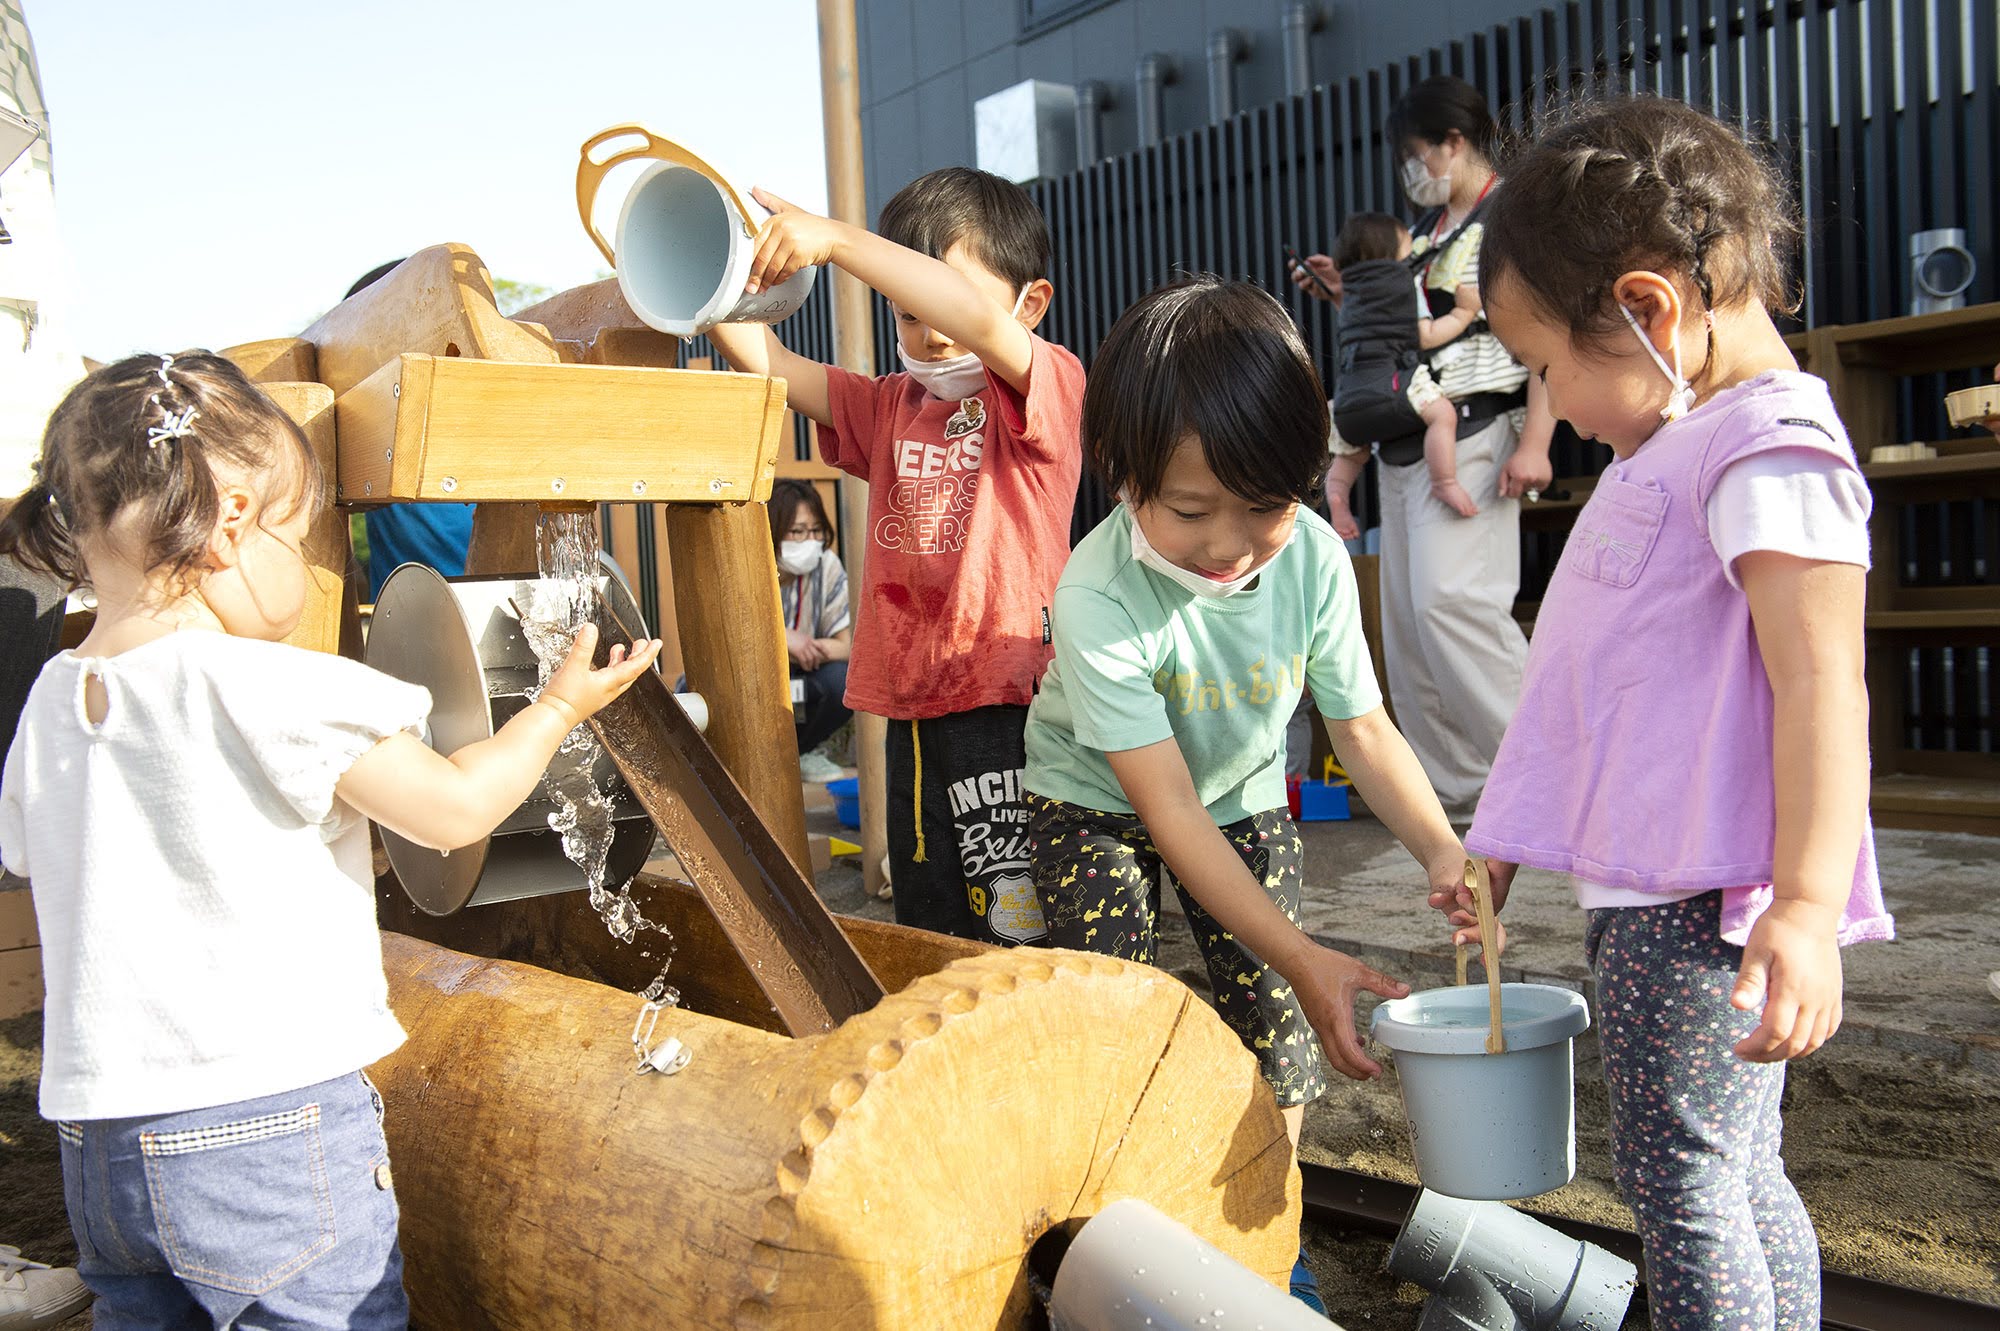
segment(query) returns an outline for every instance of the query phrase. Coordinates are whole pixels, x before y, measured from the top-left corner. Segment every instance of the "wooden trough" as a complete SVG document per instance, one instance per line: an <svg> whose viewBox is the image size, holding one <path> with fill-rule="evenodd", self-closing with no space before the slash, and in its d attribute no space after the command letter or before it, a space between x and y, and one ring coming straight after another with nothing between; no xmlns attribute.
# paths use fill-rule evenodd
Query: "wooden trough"
<svg viewBox="0 0 2000 1331"><path fill-rule="evenodd" d="M428 1328L687 1327L1017 1327L1031 1316L1027 1255L1037 1239L1128 1195L1142 1198L1273 1281L1290 1270L1298 1239L1299 1187L1282 1118L1250 1055L1205 1004L1163 972L1095 956L1040 950L1004 951L885 924L834 920L808 879L775 572L764 509L784 408L780 380L668 369L656 335L624 327L600 288L567 293L544 306L548 325L504 320L476 255L456 245L426 250L295 338L230 349L305 426L347 503L478 498L472 573L532 572L536 503L665 501L688 675L716 717L704 740L649 678L592 722L694 883L640 876L632 892L647 917L670 928L683 1007L660 1012L651 1040L679 1039L691 1058L672 1075L638 1075L631 1034L661 939L618 943L577 891L425 916L389 876L377 886L392 1004L412 1038L371 1071L385 1094L415 1324ZM353 587L326 576L294 642L353 653L361 641ZM308 557L330 575L348 565L344 512L309 536ZM601 618L605 651L625 627Z"/></svg>

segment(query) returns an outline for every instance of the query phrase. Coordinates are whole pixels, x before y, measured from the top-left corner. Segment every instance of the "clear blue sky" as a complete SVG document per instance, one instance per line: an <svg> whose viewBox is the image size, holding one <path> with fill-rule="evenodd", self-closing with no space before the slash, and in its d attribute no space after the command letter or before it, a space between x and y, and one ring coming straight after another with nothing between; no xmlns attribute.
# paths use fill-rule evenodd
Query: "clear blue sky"
<svg viewBox="0 0 2000 1331"><path fill-rule="evenodd" d="M826 197L815 9L811 0L24 0L52 125L57 212L71 265L68 338L82 354L105 360L134 350L223 345L298 332L372 266L444 240L472 245L496 276L560 288L590 280L605 266L576 218L574 176L581 141L610 124L636 120L800 204L823 209Z"/></svg>

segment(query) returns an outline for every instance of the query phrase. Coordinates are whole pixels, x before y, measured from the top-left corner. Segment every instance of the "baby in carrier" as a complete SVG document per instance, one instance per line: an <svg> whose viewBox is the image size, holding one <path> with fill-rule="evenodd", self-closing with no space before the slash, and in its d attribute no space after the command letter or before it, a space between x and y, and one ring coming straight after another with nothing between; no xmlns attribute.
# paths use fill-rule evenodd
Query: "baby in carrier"
<svg viewBox="0 0 2000 1331"><path fill-rule="evenodd" d="M1343 291L1339 337L1340 362L1332 405L1334 429L1348 445L1378 448L1386 465L1414 463L1418 434L1434 497L1463 517L1475 516L1478 507L1456 478L1456 409L1434 382L1424 354L1462 337L1480 315L1477 286L1461 285L1454 309L1432 319L1407 261L1412 253L1412 233L1391 215L1370 212L1353 215L1339 231L1332 257L1340 272Z"/></svg>

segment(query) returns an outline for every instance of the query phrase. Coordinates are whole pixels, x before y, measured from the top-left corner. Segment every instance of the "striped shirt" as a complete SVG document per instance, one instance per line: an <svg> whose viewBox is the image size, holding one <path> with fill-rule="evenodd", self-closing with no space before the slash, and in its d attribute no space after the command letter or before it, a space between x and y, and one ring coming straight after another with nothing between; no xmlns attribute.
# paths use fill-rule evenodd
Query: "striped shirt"
<svg viewBox="0 0 2000 1331"><path fill-rule="evenodd" d="M1513 391L1523 385L1529 375L1490 331L1480 331L1435 352L1430 360L1432 375L1445 396L1455 401L1476 393ZM1483 237L1483 222L1473 222L1439 255L1419 271L1419 281L1424 287L1441 292L1455 292L1459 286L1479 282L1479 253ZM1413 238L1412 254L1419 257L1429 252L1435 237L1427 234Z"/></svg>

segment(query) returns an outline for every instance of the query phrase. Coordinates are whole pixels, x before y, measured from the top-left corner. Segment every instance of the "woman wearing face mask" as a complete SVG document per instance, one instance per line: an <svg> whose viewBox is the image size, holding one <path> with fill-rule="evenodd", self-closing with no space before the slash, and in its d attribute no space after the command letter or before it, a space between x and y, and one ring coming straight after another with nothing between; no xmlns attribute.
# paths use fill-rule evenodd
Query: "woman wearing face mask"
<svg viewBox="0 0 2000 1331"><path fill-rule="evenodd" d="M1491 334L1482 316L1458 339L1428 354L1431 375L1458 411L1456 477L1478 511L1463 517L1433 496L1421 432L1403 440L1345 441L1335 435L1326 489L1334 529L1349 540L1360 534L1347 500L1372 447L1381 454L1381 589L1387 681L1399 724L1445 805L1463 814L1476 802L1518 696L1527 644L1511 613L1519 585L1519 501L1550 481L1549 443L1554 424L1539 387ZM1464 286L1477 287L1483 208L1501 184L1490 159L1496 128L1483 93L1459 78L1438 75L1413 86L1391 110L1388 139L1402 155L1403 189L1418 209L1410 261L1432 316L1451 312ZM1326 255L1312 255L1292 276L1309 295L1339 301L1339 273Z"/></svg>
<svg viewBox="0 0 2000 1331"><path fill-rule="evenodd" d="M822 500L812 485L794 478L775 482L768 508L778 568L782 610L792 674L804 679L805 701L795 712L802 774L809 780L830 780L841 775L839 767L815 750L852 714L843 702L852 634L848 605L848 579L840 560L830 549L831 527Z"/></svg>

